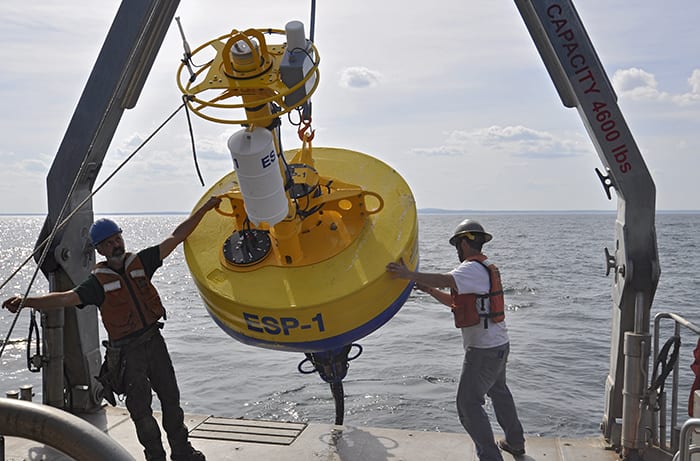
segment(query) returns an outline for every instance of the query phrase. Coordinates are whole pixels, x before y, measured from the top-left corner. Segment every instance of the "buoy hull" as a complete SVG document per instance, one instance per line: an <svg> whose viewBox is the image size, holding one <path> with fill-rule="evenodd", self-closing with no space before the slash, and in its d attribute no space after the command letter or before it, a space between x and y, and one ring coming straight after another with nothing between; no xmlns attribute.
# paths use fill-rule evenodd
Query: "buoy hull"
<svg viewBox="0 0 700 461"><path fill-rule="evenodd" d="M385 269L386 263L402 259L412 270L418 266L418 232L415 202L409 187L397 172L379 160L361 153L342 149L313 147L315 166L320 175L359 185L381 196L384 202L382 210L369 216L362 230L347 248L327 259L312 264L290 267L268 265L239 272L221 264L221 244L236 230L233 218L209 212L187 240L184 247L187 264L206 307L216 324L232 337L246 344L272 349L302 352L326 351L352 343L371 333L391 319L400 309L410 294L412 284L404 280L391 278ZM204 194L197 207L212 195L219 195L230 190L237 180L233 172L226 175ZM290 151L284 156L291 159L297 151ZM322 240L312 244L324 246Z"/></svg>

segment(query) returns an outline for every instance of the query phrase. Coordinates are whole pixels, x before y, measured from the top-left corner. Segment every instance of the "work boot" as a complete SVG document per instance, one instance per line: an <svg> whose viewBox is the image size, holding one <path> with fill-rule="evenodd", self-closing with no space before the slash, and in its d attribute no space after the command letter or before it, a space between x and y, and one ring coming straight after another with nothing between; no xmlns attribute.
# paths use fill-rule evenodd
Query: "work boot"
<svg viewBox="0 0 700 461"><path fill-rule="evenodd" d="M206 461L205 455L201 452L195 449L188 443L189 447L188 452L183 454L178 454L174 453L170 456L172 461Z"/></svg>
<svg viewBox="0 0 700 461"><path fill-rule="evenodd" d="M206 461L205 455L201 452L197 450L193 449L188 461Z"/></svg>
<svg viewBox="0 0 700 461"><path fill-rule="evenodd" d="M518 458L525 455L525 447L519 448L515 448L509 444L506 440L499 440L497 444L499 448L503 451L510 453L514 458Z"/></svg>

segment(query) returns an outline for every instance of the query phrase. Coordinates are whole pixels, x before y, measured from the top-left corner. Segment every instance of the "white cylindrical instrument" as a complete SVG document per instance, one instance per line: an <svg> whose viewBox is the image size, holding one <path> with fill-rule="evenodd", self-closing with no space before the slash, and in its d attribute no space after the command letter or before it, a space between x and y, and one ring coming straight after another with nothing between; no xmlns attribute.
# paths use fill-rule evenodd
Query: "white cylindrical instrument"
<svg viewBox="0 0 700 461"><path fill-rule="evenodd" d="M257 225L262 222L267 222L269 226L273 226L283 220L288 215L288 202L285 192L277 154L273 140L272 134L268 129L256 127L251 130L243 129L233 134L228 141L228 147L231 153L245 207L248 217L253 224Z"/></svg>

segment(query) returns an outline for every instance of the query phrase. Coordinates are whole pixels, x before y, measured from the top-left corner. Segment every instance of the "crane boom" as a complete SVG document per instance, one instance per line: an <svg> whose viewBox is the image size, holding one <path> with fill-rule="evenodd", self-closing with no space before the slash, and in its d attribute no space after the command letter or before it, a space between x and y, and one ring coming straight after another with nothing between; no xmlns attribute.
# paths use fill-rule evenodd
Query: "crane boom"
<svg viewBox="0 0 700 461"><path fill-rule="evenodd" d="M599 174L609 198L612 187L618 196L614 254L607 253L607 270L613 270L612 302L612 325L610 369L606 382L606 401L602 427L605 438L614 446L629 449L639 449L644 445L638 418L644 383L640 376L644 376L648 360L650 310L660 274L655 229L655 185L618 105L616 95L571 0L514 0L564 105L578 111L608 175ZM634 367L628 371L625 367L626 355L637 357Z"/></svg>

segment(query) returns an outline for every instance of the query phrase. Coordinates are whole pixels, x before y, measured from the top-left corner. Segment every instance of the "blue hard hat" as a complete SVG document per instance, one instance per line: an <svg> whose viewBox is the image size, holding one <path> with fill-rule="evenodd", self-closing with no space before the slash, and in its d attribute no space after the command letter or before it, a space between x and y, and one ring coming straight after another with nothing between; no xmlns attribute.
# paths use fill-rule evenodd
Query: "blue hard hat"
<svg viewBox="0 0 700 461"><path fill-rule="evenodd" d="M90 238L93 245L97 245L111 236L122 232L122 230L113 220L102 218L93 223L90 228Z"/></svg>

